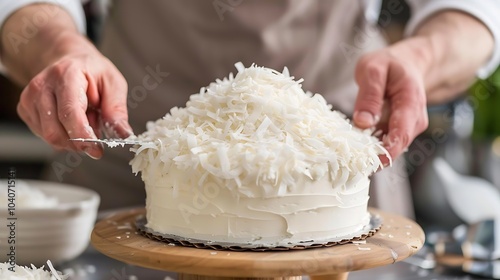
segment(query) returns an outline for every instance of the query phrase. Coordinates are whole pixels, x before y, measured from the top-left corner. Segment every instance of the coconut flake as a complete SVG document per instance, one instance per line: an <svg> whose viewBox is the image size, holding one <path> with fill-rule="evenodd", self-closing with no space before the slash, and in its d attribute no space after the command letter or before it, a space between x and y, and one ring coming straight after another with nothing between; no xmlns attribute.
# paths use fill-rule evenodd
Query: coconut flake
<svg viewBox="0 0 500 280"><path fill-rule="evenodd" d="M50 271L44 270L44 266L38 268L33 265L30 267L16 265L13 272L8 269L12 266L7 263L0 263L0 279L12 279L35 280L64 280L68 278L68 275L63 275L54 268L49 259L47 265Z"/></svg>
<svg viewBox="0 0 500 280"><path fill-rule="evenodd" d="M306 176L315 181L327 175L336 184L342 184L347 189L355 185L362 178L370 175L382 167L378 156L387 152L376 137L372 136L373 130L362 130L353 126L344 114L333 110L321 95L303 91L300 80L295 81L286 68L281 72L253 65L246 69L242 63L236 63L238 73L212 83L191 96L185 108L173 108L161 119L147 124L147 131L137 138L147 144L135 146L131 150L136 154L131 163L134 172L142 172L143 179L152 181L169 172L172 167L189 172L192 178L204 178L193 180L192 184L199 187L209 176L211 180L219 178L224 180L223 185L245 196L264 194L271 196L284 194L288 186Z"/></svg>

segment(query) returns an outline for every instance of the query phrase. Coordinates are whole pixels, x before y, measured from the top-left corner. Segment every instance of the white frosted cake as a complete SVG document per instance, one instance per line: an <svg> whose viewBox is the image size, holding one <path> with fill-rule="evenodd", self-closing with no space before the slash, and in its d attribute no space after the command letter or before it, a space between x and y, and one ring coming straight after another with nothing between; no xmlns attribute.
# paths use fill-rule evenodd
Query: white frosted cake
<svg viewBox="0 0 500 280"><path fill-rule="evenodd" d="M371 221L367 209L370 175L382 166L377 155L386 153L371 130L360 130L352 126L343 114L332 110L321 95L303 92L300 81L294 81L286 68L282 73L266 68L254 66L246 68L238 62L236 76L218 80L191 97L184 108L174 108L162 119L148 123L146 132L139 136L140 140L153 141L132 148L136 155L131 164L134 172L141 172L146 189L147 226L151 231L214 242L225 242L271 246L289 245L312 240L319 242L350 235L363 229Z"/></svg>

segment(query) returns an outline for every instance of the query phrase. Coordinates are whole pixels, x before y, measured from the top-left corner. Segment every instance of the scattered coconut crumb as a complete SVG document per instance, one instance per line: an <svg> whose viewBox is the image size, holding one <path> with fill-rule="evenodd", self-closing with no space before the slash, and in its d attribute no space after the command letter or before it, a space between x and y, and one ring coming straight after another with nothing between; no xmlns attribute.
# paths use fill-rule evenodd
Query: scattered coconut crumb
<svg viewBox="0 0 500 280"><path fill-rule="evenodd" d="M128 229L132 229L130 225L119 225L121 226L117 226L118 231L119 230Z"/></svg>
<svg viewBox="0 0 500 280"><path fill-rule="evenodd" d="M79 268L81 269L77 269L76 272L77 270L77 275L79 278L83 278L85 277L86 279L87 273L84 269Z"/></svg>
<svg viewBox="0 0 500 280"><path fill-rule="evenodd" d="M407 234L408 236L412 234L410 232L406 232L406 236Z"/></svg>
<svg viewBox="0 0 500 280"><path fill-rule="evenodd" d="M89 265L86 267L88 272L94 274L92 273L96 273L96 267L93 265Z"/></svg>
<svg viewBox="0 0 500 280"><path fill-rule="evenodd" d="M405 228L411 229L412 227L412 225L406 225Z"/></svg>
<svg viewBox="0 0 500 280"><path fill-rule="evenodd" d="M0 279L7 279L38 280L63 280L68 279L68 276L62 274L55 269L49 259L47 263L48 270L50 271L44 270L44 266L38 268L33 265L29 267L16 265L14 271L10 271L11 265L7 263L0 263Z"/></svg>
<svg viewBox="0 0 500 280"><path fill-rule="evenodd" d="M394 238L394 235L390 234L387 236L390 238Z"/></svg>
<svg viewBox="0 0 500 280"><path fill-rule="evenodd" d="M396 251L395 252L392 248L391 251L391 255L393 259L394 262L396 262L399 256Z"/></svg>
<svg viewBox="0 0 500 280"><path fill-rule="evenodd" d="M212 252L209 254L214 255L218 254L216 253L218 252Z"/></svg>
<svg viewBox="0 0 500 280"><path fill-rule="evenodd" d="M372 249L368 247L367 247L358 247L357 249L361 251L368 251Z"/></svg>
<svg viewBox="0 0 500 280"><path fill-rule="evenodd" d="M115 238L120 239L121 239L121 236L118 236Z"/></svg>
<svg viewBox="0 0 500 280"><path fill-rule="evenodd" d="M175 246L175 244L173 243L169 243L166 245L171 246Z"/></svg>

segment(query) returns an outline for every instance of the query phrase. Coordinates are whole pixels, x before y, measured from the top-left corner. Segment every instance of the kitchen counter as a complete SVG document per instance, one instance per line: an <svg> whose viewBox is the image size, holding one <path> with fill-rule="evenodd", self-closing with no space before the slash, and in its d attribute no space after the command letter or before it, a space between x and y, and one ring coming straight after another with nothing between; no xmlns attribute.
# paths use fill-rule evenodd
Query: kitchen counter
<svg viewBox="0 0 500 280"><path fill-rule="evenodd" d="M139 280L143 279L152 280L172 280L178 278L176 273L154 270L126 264L122 262L108 257L89 246L84 253L74 260L60 265L55 265L57 269L71 276L70 280ZM368 270L356 271L349 273L349 280L379 279L388 280L408 280L419 279L440 280L451 279L455 280L464 279L485 279L478 277L468 275L460 271L453 270L438 266L433 269L425 269L420 267L431 267L429 260L432 260L432 255L426 246L415 255L400 262L390 265ZM111 214L137 208L131 207L117 210L101 211L98 216L98 219L104 219ZM424 264L422 260L428 260Z"/></svg>
<svg viewBox="0 0 500 280"><path fill-rule="evenodd" d="M89 247L81 256L72 261L56 266L57 269L69 275L71 280L138 280L142 279L153 280L170 280L177 279L177 274L172 272L165 272L129 265L110 258ZM475 279L485 279L471 276L458 271L449 270L439 267L432 270L420 268L412 264L415 258L413 257L404 261L390 265L373 269L353 272L349 273L349 280L375 279L392 280L409 280L418 279L441 280L447 279L451 280L466 279L470 280Z"/></svg>

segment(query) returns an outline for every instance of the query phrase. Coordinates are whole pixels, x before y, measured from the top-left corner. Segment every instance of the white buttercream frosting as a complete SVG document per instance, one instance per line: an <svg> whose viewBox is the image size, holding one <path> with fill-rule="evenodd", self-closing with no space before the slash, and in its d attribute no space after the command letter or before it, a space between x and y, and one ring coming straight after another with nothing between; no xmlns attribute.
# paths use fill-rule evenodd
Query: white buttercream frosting
<svg viewBox="0 0 500 280"><path fill-rule="evenodd" d="M371 130L361 130L352 126L345 116L331 108L320 95L303 91L300 82L289 76L287 68L281 73L267 68L252 66L246 69L239 62L237 75L216 81L192 96L184 108L174 108L162 119L147 124L147 131L137 138L150 143L135 146L132 150L137 154L131 162L133 172L141 172L146 186L148 227L158 232L180 235L187 238L244 243L255 242L274 244L312 240L323 240L357 231L369 222L367 210L369 176L382 166L377 155L386 153Z"/></svg>

